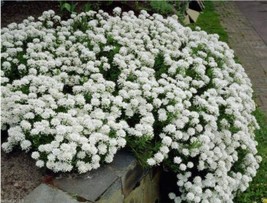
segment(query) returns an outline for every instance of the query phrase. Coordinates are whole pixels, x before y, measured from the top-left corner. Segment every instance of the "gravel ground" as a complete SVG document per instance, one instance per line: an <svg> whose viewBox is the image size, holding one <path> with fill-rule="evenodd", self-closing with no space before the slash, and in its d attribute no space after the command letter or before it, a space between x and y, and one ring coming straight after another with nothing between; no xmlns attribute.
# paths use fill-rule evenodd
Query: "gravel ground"
<svg viewBox="0 0 267 203"><path fill-rule="evenodd" d="M30 155L23 152L18 151L7 154L1 150L1 202L4 203L19 202L23 198L36 187L41 183L42 179L42 172L35 166L35 162L30 157Z"/></svg>

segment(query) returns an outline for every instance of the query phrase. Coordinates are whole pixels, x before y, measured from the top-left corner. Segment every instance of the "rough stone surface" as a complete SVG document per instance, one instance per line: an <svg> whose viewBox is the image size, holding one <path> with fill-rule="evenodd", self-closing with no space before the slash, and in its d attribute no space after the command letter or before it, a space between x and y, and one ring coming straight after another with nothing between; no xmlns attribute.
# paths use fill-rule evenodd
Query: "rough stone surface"
<svg viewBox="0 0 267 203"><path fill-rule="evenodd" d="M110 169L116 172L117 176L121 178L122 184L122 190L124 195L127 196L142 178L146 172L137 162L134 156L131 152L124 151L117 154L116 155L114 161L110 164L108 166Z"/></svg>
<svg viewBox="0 0 267 203"><path fill-rule="evenodd" d="M129 168L133 168L137 163L137 162L134 156L131 152L127 151L119 151L115 156L113 162L107 165L113 170L119 172L118 175L121 176L121 172L129 170Z"/></svg>
<svg viewBox="0 0 267 203"><path fill-rule="evenodd" d="M140 181L144 175L146 171L144 171L144 170L140 165L136 165L135 167L127 171L126 175L121 178L122 180L122 190L124 195L127 196L136 186Z"/></svg>
<svg viewBox="0 0 267 203"><path fill-rule="evenodd" d="M154 174L152 169L149 174L144 178L145 183L144 194L144 203L150 203L148 202L155 203L159 202L159 194L160 190L159 186L160 178L160 170L156 170Z"/></svg>
<svg viewBox="0 0 267 203"><path fill-rule="evenodd" d="M60 189L69 193L90 201L94 202L95 201L115 182L118 177L115 173L115 172L105 166L103 166L98 169L75 177L74 177L55 179L54 181L54 185Z"/></svg>
<svg viewBox="0 0 267 203"><path fill-rule="evenodd" d="M159 187L160 171L158 170L154 173L153 174L153 170L150 170L142 179L138 185L133 189L125 199L124 203L154 203L159 202Z"/></svg>
<svg viewBox="0 0 267 203"><path fill-rule="evenodd" d="M139 186L137 187L129 193L129 194L125 199L124 203L145 203L144 200L144 194L145 184L143 180L142 180ZM149 201L149 202L146 203L153 203Z"/></svg>
<svg viewBox="0 0 267 203"><path fill-rule="evenodd" d="M267 32L265 28L267 28L267 16L266 18L267 8L267 2L214 2L216 9L220 16L223 27L225 28L228 34L229 38L229 44L234 51L247 73L252 82L255 93L256 98L256 102L258 105L265 113L267 116L267 45L262 36L267 36ZM265 15L263 18L263 12ZM259 29L262 27L263 29Z"/></svg>
<svg viewBox="0 0 267 203"><path fill-rule="evenodd" d="M127 196L141 179L145 172L142 168L137 162L132 153L127 151L119 151L115 156L114 161L110 164L105 165L94 171L89 172L85 174L75 176L71 175L58 178L53 181L54 185L62 190L72 194L74 194L82 198L93 202L100 199L100 196L104 194L107 189L117 180L120 180L123 195Z"/></svg>
<svg viewBox="0 0 267 203"><path fill-rule="evenodd" d="M78 201L76 200L68 194L62 191L44 184L41 184L35 189L27 196L20 202L27 203L78 203Z"/></svg>
<svg viewBox="0 0 267 203"><path fill-rule="evenodd" d="M119 179L117 179L107 190L96 203L123 203L124 199L124 195L122 193L122 187L121 180Z"/></svg>
<svg viewBox="0 0 267 203"><path fill-rule="evenodd" d="M82 175L69 174L69 175L64 174L49 182L52 186L42 184L30 193L25 199L25 203L62 203L60 202L69 203L79 202L102 203L156 203L159 199L159 182L160 170L144 170L137 162L132 154L124 151L117 154L113 163L103 166L96 170Z"/></svg>

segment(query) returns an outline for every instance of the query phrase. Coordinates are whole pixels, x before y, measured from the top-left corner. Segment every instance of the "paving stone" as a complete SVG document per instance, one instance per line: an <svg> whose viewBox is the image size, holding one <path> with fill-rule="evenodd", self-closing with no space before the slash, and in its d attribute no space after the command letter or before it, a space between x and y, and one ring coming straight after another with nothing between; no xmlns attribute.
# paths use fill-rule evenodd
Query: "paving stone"
<svg viewBox="0 0 267 203"><path fill-rule="evenodd" d="M262 26L267 28L266 21L257 22L257 18L263 14L258 12L261 4L260 2L255 3L251 2L214 2L216 10L220 16L221 22L223 27L226 28L229 38L229 42L230 46L235 52L241 63L245 69L252 82L254 91L257 98L256 102L260 107L267 115L267 61L267 45L266 40L264 41L266 34L266 30L259 30ZM257 7L253 7L252 10L257 12L251 12L250 5L256 5ZM266 15L265 18L267 19Z"/></svg>
<svg viewBox="0 0 267 203"><path fill-rule="evenodd" d="M75 195L84 199L89 200L93 202L99 198L118 178L114 171L113 171L106 166L102 166L96 170L74 177L66 178L55 179L54 181L54 185L59 188L71 194Z"/></svg>
<svg viewBox="0 0 267 203"><path fill-rule="evenodd" d="M267 106L267 95L263 95L263 94L259 96L260 100L261 100L262 106Z"/></svg>
<svg viewBox="0 0 267 203"><path fill-rule="evenodd" d="M21 201L24 203L78 203L78 201L68 194L56 188L52 187L49 186L45 184L41 184L36 188L27 196Z"/></svg>
<svg viewBox="0 0 267 203"><path fill-rule="evenodd" d="M236 4L238 8L242 13L242 14L246 16L248 20L255 29L257 32L257 33L265 42L267 45L267 28L266 24L267 20L267 6L266 2L256 1L250 1L248 2L236 2Z"/></svg>

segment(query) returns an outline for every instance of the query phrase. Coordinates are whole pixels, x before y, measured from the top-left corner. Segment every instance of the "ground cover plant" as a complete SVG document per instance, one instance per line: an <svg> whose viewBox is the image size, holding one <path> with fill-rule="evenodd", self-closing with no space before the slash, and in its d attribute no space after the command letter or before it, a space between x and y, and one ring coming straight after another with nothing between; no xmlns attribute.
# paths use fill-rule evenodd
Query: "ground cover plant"
<svg viewBox="0 0 267 203"><path fill-rule="evenodd" d="M260 127L261 128L255 131L255 138L259 144L257 148L259 153L262 157L262 161L258 170L256 176L250 184L249 188L244 192L239 193L234 200L235 203L241 203L262 202L267 196L267 181L266 183L267 177L267 151L266 147L267 143L267 136L266 117L262 111L258 107L254 113L254 114L254 115ZM201 13L201 14L196 23L190 25L191 28L198 26L209 33L215 33L219 35L221 41L228 42L228 35L224 28L221 25L219 16L214 7L214 2L207 1L205 4L205 12ZM222 4L226 2L217 2L217 4ZM236 56L236 61L240 61L237 58Z"/></svg>
<svg viewBox="0 0 267 203"><path fill-rule="evenodd" d="M45 167L56 172L66 172L74 170L83 173L99 167L104 163L110 163L118 150L126 146L132 148L143 162L149 166L162 165L177 173L177 190L168 196L176 202L232 202L237 192L245 190L255 175L261 159L257 154L254 132L258 125L254 116L255 106L252 96L251 84L241 65L235 62L233 52L227 44L218 40L218 35L210 35L200 30L194 31L178 23L177 16L165 18L158 14L149 15L145 10L137 17L132 11L121 13L121 8L115 8L113 16L100 10L71 15L70 19L63 21L52 11L47 11L37 20L30 17L19 24L13 23L2 29L2 68L1 72L2 92L2 128L8 129L8 140L1 146L7 153L17 147L30 152L38 167Z"/></svg>

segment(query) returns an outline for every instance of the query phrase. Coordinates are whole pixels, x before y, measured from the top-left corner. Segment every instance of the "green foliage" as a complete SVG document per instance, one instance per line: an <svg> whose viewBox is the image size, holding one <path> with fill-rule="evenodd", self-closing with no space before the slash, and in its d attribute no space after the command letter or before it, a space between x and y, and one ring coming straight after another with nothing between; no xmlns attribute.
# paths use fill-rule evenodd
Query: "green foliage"
<svg viewBox="0 0 267 203"><path fill-rule="evenodd" d="M92 10L92 5L90 3L86 3L84 6L83 10L84 12L88 12L88 11Z"/></svg>
<svg viewBox="0 0 267 203"><path fill-rule="evenodd" d="M164 63L164 56L162 54L158 54L155 59L154 67L153 67L155 71L155 75L156 79L159 79L161 76L161 74L166 73L168 69L168 65L167 67Z"/></svg>
<svg viewBox="0 0 267 203"><path fill-rule="evenodd" d="M173 14L174 12L174 8L172 4L165 0L161 0L163 1L150 1L150 5L153 11L159 13L163 15Z"/></svg>
<svg viewBox="0 0 267 203"><path fill-rule="evenodd" d="M267 121L265 116L263 112L262 112L258 107L254 113L260 127L260 129L255 131L257 143L258 142L259 143L257 148L260 156L262 157L262 161L259 169L256 176L250 184L250 187L244 192L237 195L234 202L237 203L261 203L261 199L267 197L267 144Z"/></svg>
<svg viewBox="0 0 267 203"><path fill-rule="evenodd" d="M152 8L141 8L143 9L158 13L165 16L170 15L176 14L179 18L180 20L184 18L187 7L188 9L189 1L181 1L177 0L173 1L162 0L160 1L150 1L150 7Z"/></svg>
<svg viewBox="0 0 267 203"><path fill-rule="evenodd" d="M220 40L226 42L228 41L228 36L226 32L222 26L221 27L219 16L216 12L214 7L213 2L207 1L205 1L205 7L204 12L201 13L196 23L188 25L190 26L188 27L195 28L193 27L198 26L202 29L211 34L217 33L220 37Z"/></svg>
<svg viewBox="0 0 267 203"><path fill-rule="evenodd" d="M156 143L154 139L148 136L143 136L139 138L134 136L128 136L126 137L127 145L134 154L137 159L137 160L141 166L145 168L149 168L148 164L147 163L147 159L153 157L153 154L159 150L161 144L159 143L161 142Z"/></svg>
<svg viewBox="0 0 267 203"><path fill-rule="evenodd" d="M177 15L180 20L180 22L182 22L185 16L186 11L189 5L189 1L176 1L174 5L174 6L177 11Z"/></svg>
<svg viewBox="0 0 267 203"><path fill-rule="evenodd" d="M73 29L76 30L80 30L84 32L89 29L88 22L87 24L87 19L86 17L82 17L80 21L76 21L73 26Z"/></svg>
<svg viewBox="0 0 267 203"><path fill-rule="evenodd" d="M69 13L75 13L76 8L77 4L78 3L70 3L63 1L59 1L60 5L60 9L62 12L67 11Z"/></svg>
<svg viewBox="0 0 267 203"><path fill-rule="evenodd" d="M41 135L36 136L33 138L32 139L32 144L34 148L38 148L40 145L40 143L44 143L48 144L52 142L54 139L53 135L45 135L39 134ZM26 137L28 137L31 135L26 135ZM46 157L45 155L44 158Z"/></svg>
<svg viewBox="0 0 267 203"><path fill-rule="evenodd" d="M108 6L111 6L113 2L113 0L108 0L106 2L105 0L105 4Z"/></svg>

